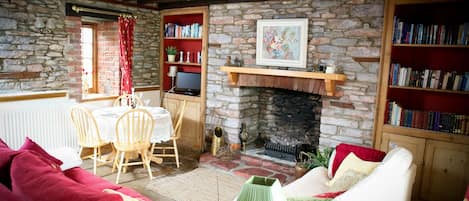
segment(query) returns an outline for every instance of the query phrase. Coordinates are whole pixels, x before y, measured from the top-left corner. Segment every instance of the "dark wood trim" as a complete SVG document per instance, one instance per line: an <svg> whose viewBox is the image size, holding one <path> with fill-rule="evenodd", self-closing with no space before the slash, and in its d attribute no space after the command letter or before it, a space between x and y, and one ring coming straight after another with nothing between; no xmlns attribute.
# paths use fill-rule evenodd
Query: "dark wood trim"
<svg viewBox="0 0 469 201"><path fill-rule="evenodd" d="M17 95L5 96L0 96L0 102L8 102L17 101L30 100L39 99L50 98L65 97L67 96L67 92L49 92L47 93L30 94L26 94L22 95L21 94Z"/></svg>
<svg viewBox="0 0 469 201"><path fill-rule="evenodd" d="M160 86L149 86L147 87L135 87L135 91L137 92L152 91L160 90Z"/></svg>
<svg viewBox="0 0 469 201"><path fill-rule="evenodd" d="M106 2L108 3L121 5L130 7L141 8L152 10L158 10L158 6L147 6L139 4L131 3L126 3L121 1L111 0L98 0L102 2ZM149 1L148 3L150 3Z"/></svg>
<svg viewBox="0 0 469 201"><path fill-rule="evenodd" d="M40 76L40 72L0 72L0 79L22 79L39 78Z"/></svg>
<svg viewBox="0 0 469 201"><path fill-rule="evenodd" d="M380 58L378 57L352 57L353 60L357 62L380 62Z"/></svg>

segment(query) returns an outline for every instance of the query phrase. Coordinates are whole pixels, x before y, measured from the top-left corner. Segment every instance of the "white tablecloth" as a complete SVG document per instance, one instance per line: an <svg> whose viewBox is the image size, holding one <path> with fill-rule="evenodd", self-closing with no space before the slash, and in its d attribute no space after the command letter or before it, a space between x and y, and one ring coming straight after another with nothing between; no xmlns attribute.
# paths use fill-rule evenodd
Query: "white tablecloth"
<svg viewBox="0 0 469 201"><path fill-rule="evenodd" d="M97 122L100 133L102 139L107 141L114 142L116 137L115 132L116 123L118 118L124 113L130 109L130 107L105 107L107 108L95 109L92 113L95 118ZM154 126L153 133L150 140L153 143L163 142L169 140L173 130L172 122L170 113L166 109L159 107L136 107L146 110L152 114L154 122Z"/></svg>

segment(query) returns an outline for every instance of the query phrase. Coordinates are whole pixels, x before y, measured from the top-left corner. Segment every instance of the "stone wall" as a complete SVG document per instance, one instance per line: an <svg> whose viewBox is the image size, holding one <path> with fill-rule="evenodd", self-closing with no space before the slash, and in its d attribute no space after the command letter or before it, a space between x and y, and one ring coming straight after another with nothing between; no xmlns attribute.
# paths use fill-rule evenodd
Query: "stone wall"
<svg viewBox="0 0 469 201"><path fill-rule="evenodd" d="M74 61L67 58L66 52L72 53L77 50L72 38L66 30L65 3L69 2L101 8L113 9L134 14L138 17L134 35L133 80L135 86L158 85L159 81L159 18L159 12L151 10L130 7L102 2L83 0L68 1L62 0L16 0L12 1L0 1L0 72L41 72L39 78L23 79L0 79L0 91L31 91L68 89L73 97L78 97L81 92L81 78L72 76L82 72L74 67L67 64ZM71 74L73 79L68 79Z"/></svg>
<svg viewBox="0 0 469 201"><path fill-rule="evenodd" d="M307 68L303 69L283 67L280 69L312 71L319 63L333 63L339 67L343 73L347 75L347 81L342 85L336 86L340 98L322 96L322 103L320 133L320 146L334 146L341 142L372 146L372 128L375 109L375 102L378 66L378 62L360 63L354 62L353 57L378 57L380 53L381 34L383 22L384 0L305 0L303 1L270 1L211 5L209 9L210 18L209 27L209 43L207 93L207 119L219 118L228 136L228 141L232 143L239 143L238 134L241 122L246 122L252 130L259 121L259 92L257 88L235 88L228 86L226 73L219 70L220 66L224 65L226 56L242 58L246 66L255 66L256 32L256 20L261 19L308 18L308 45ZM259 66L261 68L273 68Z"/></svg>

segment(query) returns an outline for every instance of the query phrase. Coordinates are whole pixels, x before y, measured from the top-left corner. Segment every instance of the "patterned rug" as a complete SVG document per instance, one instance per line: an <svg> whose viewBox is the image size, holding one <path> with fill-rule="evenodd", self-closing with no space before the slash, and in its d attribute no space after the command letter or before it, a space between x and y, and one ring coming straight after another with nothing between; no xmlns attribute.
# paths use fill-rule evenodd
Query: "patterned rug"
<svg viewBox="0 0 469 201"><path fill-rule="evenodd" d="M240 191L246 179L220 170L205 168L198 168L180 175L157 178L151 181L146 187L147 189L157 193L168 198L174 199L176 201L233 201L234 199Z"/></svg>

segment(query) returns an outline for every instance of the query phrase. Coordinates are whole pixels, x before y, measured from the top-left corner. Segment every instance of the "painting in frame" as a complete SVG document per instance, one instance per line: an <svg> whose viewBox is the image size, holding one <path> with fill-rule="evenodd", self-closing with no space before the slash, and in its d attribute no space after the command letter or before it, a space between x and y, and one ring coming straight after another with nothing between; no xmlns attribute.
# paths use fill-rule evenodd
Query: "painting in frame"
<svg viewBox="0 0 469 201"><path fill-rule="evenodd" d="M280 66L287 67L306 68L308 19L304 18L297 18L293 19L279 19L257 20L257 33L256 56L256 65Z"/></svg>

